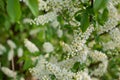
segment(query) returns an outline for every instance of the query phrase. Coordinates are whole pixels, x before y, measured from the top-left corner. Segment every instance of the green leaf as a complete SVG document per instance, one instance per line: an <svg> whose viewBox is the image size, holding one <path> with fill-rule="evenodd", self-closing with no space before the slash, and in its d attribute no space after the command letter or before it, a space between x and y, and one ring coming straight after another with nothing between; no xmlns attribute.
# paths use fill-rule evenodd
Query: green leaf
<svg viewBox="0 0 120 80"><path fill-rule="evenodd" d="M34 16L37 16L39 11L38 8L38 0L26 0L26 2L27 4Z"/></svg>
<svg viewBox="0 0 120 80"><path fill-rule="evenodd" d="M71 69L73 73L74 72L80 71L85 69L86 65L85 63L76 62Z"/></svg>
<svg viewBox="0 0 120 80"><path fill-rule="evenodd" d="M98 12L100 9L105 7L108 2L108 0L95 0L94 3L93 7L95 12Z"/></svg>
<svg viewBox="0 0 120 80"><path fill-rule="evenodd" d="M89 17L87 13L82 13L81 18L81 23L80 27L83 32L85 32L89 25Z"/></svg>
<svg viewBox="0 0 120 80"><path fill-rule="evenodd" d="M91 6L87 6L89 7L86 7L86 13L87 13L92 16L94 15L94 12L92 7Z"/></svg>
<svg viewBox="0 0 120 80"><path fill-rule="evenodd" d="M81 13L85 10L80 10L76 12L75 15L74 15L76 20L80 22L81 20Z"/></svg>
<svg viewBox="0 0 120 80"><path fill-rule="evenodd" d="M103 12L100 14L98 14L97 20L100 25L104 25L105 23L108 19L108 13L109 15L108 9L105 8Z"/></svg>
<svg viewBox="0 0 120 80"><path fill-rule="evenodd" d="M5 9L4 8L5 4L3 0L0 0L0 10L1 8L4 12Z"/></svg>
<svg viewBox="0 0 120 80"><path fill-rule="evenodd" d="M10 17L12 22L17 22L19 20L21 16L21 12L19 0L7 0L7 12Z"/></svg>
<svg viewBox="0 0 120 80"><path fill-rule="evenodd" d="M26 70L32 66L32 60L31 59L27 57L25 60L25 62L23 68L25 70Z"/></svg>
<svg viewBox="0 0 120 80"><path fill-rule="evenodd" d="M77 14L75 17L76 20L80 22L81 20L81 14Z"/></svg>
<svg viewBox="0 0 120 80"><path fill-rule="evenodd" d="M102 15L102 19L105 21L109 20L108 19L108 15L109 13L107 8L105 8Z"/></svg>

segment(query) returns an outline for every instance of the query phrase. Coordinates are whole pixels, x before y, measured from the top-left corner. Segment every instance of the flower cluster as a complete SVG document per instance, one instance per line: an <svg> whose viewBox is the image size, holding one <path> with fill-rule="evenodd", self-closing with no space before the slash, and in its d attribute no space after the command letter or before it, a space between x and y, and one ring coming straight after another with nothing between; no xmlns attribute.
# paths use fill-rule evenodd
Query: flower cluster
<svg viewBox="0 0 120 80"><path fill-rule="evenodd" d="M51 58L48 54L49 53L53 51L54 51L54 47L49 42L45 42L43 45L44 50L47 54L42 56L40 54L40 57L36 66L35 67L30 69L30 71L33 75L34 76L41 80L51 80L51 76L55 76L56 79L61 80L97 80L97 79L93 77L98 77L98 78L105 74L107 72L108 64L108 57L106 53L106 51L109 51L109 49L115 49L115 48L120 46L120 31L117 27L119 19L118 16L119 16L117 8L115 7L116 3L112 0L108 2L107 8L109 13L108 18L104 25L97 25L100 27L96 28L95 28L93 24L90 25L84 33L83 33L81 29L77 28L74 32L73 41L69 44L65 43L62 41L59 43L62 45L64 53L66 53L67 57L64 59L60 60L56 58L55 62L54 64L54 60L53 55L54 56L55 55L49 54L53 56ZM64 19L64 23L62 24L69 24L73 26L73 27L77 26L77 27L81 24L77 24L77 21L75 20L73 15L79 10L82 8L77 7L75 7L81 3L82 2L86 2L83 0L82 1L76 0L39 0L39 10L45 10L47 14L41 15L37 18L36 18L31 22L37 25L43 25L47 23L51 22L51 26L52 24L55 28L61 25L59 23L57 19L57 18L60 14ZM97 43L98 43L96 40L96 36L92 34L95 30L97 32L95 33L99 36L103 35L105 33L109 35L110 35L111 39L107 42L101 41L100 46L102 49L98 49L94 48ZM73 65L77 62L80 64L84 64L86 65L84 69L83 70L79 70L75 72L72 71L72 68L75 66ZM97 67L94 68L96 69L91 69L91 67L92 63L96 63ZM63 34L61 30L58 31L58 35L60 38L62 34ZM68 13L67 19L65 16L66 15L62 13ZM88 41L88 39L92 39L92 41ZM48 57L45 56L49 56L49 57L49 60ZM32 50L30 49L29 49L30 51ZM84 70L87 69L87 71Z"/></svg>
<svg viewBox="0 0 120 80"><path fill-rule="evenodd" d="M118 24L119 19L118 15L119 16L117 9L115 7L111 1L108 3L107 9L108 7L109 15L108 20L103 26L99 26L98 33L99 34L101 34L105 32L109 32L109 30L114 29L112 28L116 27L117 23ZM114 15L114 16L113 17L113 15Z"/></svg>
<svg viewBox="0 0 120 80"><path fill-rule="evenodd" d="M114 50L115 48L119 48L120 44L120 38L119 33L120 35L120 30L117 28L113 28L115 29L110 30L109 34L111 38L111 40L109 42L105 43L103 43L104 50ZM112 46L111 47L111 45L112 45Z"/></svg>
<svg viewBox="0 0 120 80"><path fill-rule="evenodd" d="M4 47L1 43L0 46L0 55L2 55L5 51L6 53L6 50L5 45Z"/></svg>
<svg viewBox="0 0 120 80"><path fill-rule="evenodd" d="M49 74L50 76L50 74L54 74L58 80L62 80L60 79L65 80L72 80L77 79L75 80L80 80L84 79L91 80L91 79L87 72L83 71L76 73L74 73L69 70L66 69L68 68L60 68L62 67L55 65L57 64L53 64L49 62L48 63L45 59L44 60L42 56L40 56L39 60L39 64L38 62L37 66L32 69L29 70L33 73L34 77L35 76L39 79L45 80L49 80L50 78ZM38 69L40 70L37 70Z"/></svg>
<svg viewBox="0 0 120 80"><path fill-rule="evenodd" d="M25 46L31 53L38 52L40 50L35 46L37 45L35 45L27 39L25 39L24 44L25 42Z"/></svg>
<svg viewBox="0 0 120 80"><path fill-rule="evenodd" d="M93 31L94 29L93 25L89 25L91 26L85 31L87 32L82 33L82 30L80 33L80 29L76 30L74 34L74 40L73 40L71 45L68 45L64 43L63 45L65 48L67 52L68 49L68 55L71 56L69 55L74 56L80 53L80 51L84 50L85 49L85 45L86 41L89 37ZM87 51L87 50L86 49L86 51Z"/></svg>

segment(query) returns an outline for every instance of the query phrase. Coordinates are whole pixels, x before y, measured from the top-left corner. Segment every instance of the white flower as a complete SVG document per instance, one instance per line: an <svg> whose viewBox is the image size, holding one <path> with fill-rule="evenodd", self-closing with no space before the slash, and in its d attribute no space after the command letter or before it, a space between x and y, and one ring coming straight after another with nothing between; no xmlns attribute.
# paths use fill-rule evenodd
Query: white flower
<svg viewBox="0 0 120 80"><path fill-rule="evenodd" d="M31 42L27 39L25 39L24 41L25 47L32 53L40 51L39 50L36 45Z"/></svg>
<svg viewBox="0 0 120 80"><path fill-rule="evenodd" d="M58 29L57 32L58 37L61 38L63 34L63 31L60 29Z"/></svg>
<svg viewBox="0 0 120 80"><path fill-rule="evenodd" d="M92 80L88 74L89 73L83 72L77 72L77 74L75 76L76 80Z"/></svg>
<svg viewBox="0 0 120 80"><path fill-rule="evenodd" d="M6 76L14 78L16 77L17 73L13 71L6 67L2 67L1 70Z"/></svg>
<svg viewBox="0 0 120 80"><path fill-rule="evenodd" d="M46 23L54 21L56 19L57 15L55 12L50 12L44 15L41 15L36 18L32 21L30 23L36 24L37 25L41 25L39 24L44 25Z"/></svg>
<svg viewBox="0 0 120 80"><path fill-rule="evenodd" d="M14 55L14 50L12 48L8 53L8 60L11 61L13 59Z"/></svg>
<svg viewBox="0 0 120 80"><path fill-rule="evenodd" d="M59 23L57 20L58 19L54 20L51 24L52 27L56 29L60 24Z"/></svg>
<svg viewBox="0 0 120 80"><path fill-rule="evenodd" d="M92 77L92 80L98 80L100 79L96 78Z"/></svg>
<svg viewBox="0 0 120 80"><path fill-rule="evenodd" d="M118 16L118 12L116 8L115 7L112 2L109 2L107 6L109 13L108 17L109 15L108 20L108 22L107 20L103 26L99 26L98 34L103 34L101 33L107 32L113 29L118 23L119 17ZM113 17L113 15L114 15L114 16Z"/></svg>
<svg viewBox="0 0 120 80"><path fill-rule="evenodd" d="M99 64L98 68L97 68L91 72L91 75L100 76L102 76L107 70L108 63L108 59L106 55L106 54L103 53L99 51L95 50L95 51L90 53L89 55L93 60L97 62L97 61L101 61L102 63Z"/></svg>
<svg viewBox="0 0 120 80"><path fill-rule="evenodd" d="M38 57L32 57L31 60L35 63L38 59Z"/></svg>
<svg viewBox="0 0 120 80"><path fill-rule="evenodd" d="M11 48L15 49L16 48L16 44L11 40L7 40L7 43L10 47Z"/></svg>
<svg viewBox="0 0 120 80"><path fill-rule="evenodd" d="M63 51L66 52L72 52L71 45L69 45L63 42L60 42L61 46L63 47Z"/></svg>
<svg viewBox="0 0 120 80"><path fill-rule="evenodd" d="M39 10L46 10L47 12L48 6L47 8L47 3L43 0L38 0L39 4Z"/></svg>
<svg viewBox="0 0 120 80"><path fill-rule="evenodd" d="M22 48L18 48L17 53L18 53L18 57L22 57L23 55L23 49Z"/></svg>
<svg viewBox="0 0 120 80"><path fill-rule="evenodd" d="M4 54L2 53L4 52L0 51L0 55Z"/></svg>
<svg viewBox="0 0 120 80"><path fill-rule="evenodd" d="M23 23L31 23L32 19L26 18L24 20L23 18Z"/></svg>
<svg viewBox="0 0 120 80"><path fill-rule="evenodd" d="M4 47L1 43L0 46L0 51L6 52L6 50L5 45Z"/></svg>
<svg viewBox="0 0 120 80"><path fill-rule="evenodd" d="M43 45L44 51L48 53L52 52L54 49L53 45L49 42L45 42Z"/></svg>
<svg viewBox="0 0 120 80"><path fill-rule="evenodd" d="M94 45L95 44L97 43L93 40L94 41L92 41L88 43L88 47L92 48Z"/></svg>
<svg viewBox="0 0 120 80"><path fill-rule="evenodd" d="M40 32L40 28L35 28L37 29L32 29L29 34L31 35L35 35Z"/></svg>
<svg viewBox="0 0 120 80"><path fill-rule="evenodd" d="M22 76L20 79L21 80L25 80Z"/></svg>
<svg viewBox="0 0 120 80"><path fill-rule="evenodd" d="M6 53L6 48L1 44L0 45L0 55L2 55L5 51Z"/></svg>

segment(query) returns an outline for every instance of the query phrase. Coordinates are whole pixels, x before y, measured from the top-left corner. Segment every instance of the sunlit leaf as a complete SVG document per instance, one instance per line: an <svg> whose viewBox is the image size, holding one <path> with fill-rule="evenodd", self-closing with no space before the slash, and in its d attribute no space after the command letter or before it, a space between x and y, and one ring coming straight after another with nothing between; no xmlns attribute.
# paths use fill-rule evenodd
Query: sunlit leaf
<svg viewBox="0 0 120 80"><path fill-rule="evenodd" d="M81 23L80 27L83 32L85 32L89 25L89 18L88 14L84 13L82 13L81 18Z"/></svg>
<svg viewBox="0 0 120 80"><path fill-rule="evenodd" d="M102 8L104 8L108 2L110 0L95 0L93 6L95 12L96 12Z"/></svg>
<svg viewBox="0 0 120 80"><path fill-rule="evenodd" d="M19 0L7 0L7 12L10 17L12 22L17 22L19 20L21 16L21 12Z"/></svg>
<svg viewBox="0 0 120 80"><path fill-rule="evenodd" d="M27 4L34 16L37 16L39 11L38 10L38 0L26 0L26 2Z"/></svg>

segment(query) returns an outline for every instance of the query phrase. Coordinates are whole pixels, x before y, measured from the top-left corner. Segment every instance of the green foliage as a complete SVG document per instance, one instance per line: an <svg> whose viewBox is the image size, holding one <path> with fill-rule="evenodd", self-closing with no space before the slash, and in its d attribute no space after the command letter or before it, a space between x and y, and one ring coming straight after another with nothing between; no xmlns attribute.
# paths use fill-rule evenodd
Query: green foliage
<svg viewBox="0 0 120 80"><path fill-rule="evenodd" d="M90 5L88 2L84 3L83 4L85 8L86 9L80 10L77 12L76 11L75 18L76 20L81 23L80 27L83 32L85 32L91 23L93 23L95 25L97 21L100 25L102 25L107 21L108 17L108 13L109 13L106 7L106 6L108 2L108 0L103 1L105 0L94 0L96 1L92 0L91 1ZM99 12L99 10L102 10L102 13Z"/></svg>
<svg viewBox="0 0 120 80"><path fill-rule="evenodd" d="M5 5L3 0L0 0L0 9L3 10L4 10L4 7Z"/></svg>
<svg viewBox="0 0 120 80"><path fill-rule="evenodd" d="M105 8L107 3L108 3L109 0L95 0L93 4L93 8L95 12L95 13L99 11L100 9Z"/></svg>
<svg viewBox="0 0 120 80"><path fill-rule="evenodd" d="M103 25L108 19L108 15L109 13L107 9L105 8L101 14L100 12L97 18L99 20L97 20L100 25Z"/></svg>
<svg viewBox="0 0 120 80"><path fill-rule="evenodd" d="M75 19L81 23L80 27L83 32L85 32L88 27L89 27L90 21L90 17L88 11L87 13L87 9L82 11L81 10L77 12L76 11L75 18Z"/></svg>
<svg viewBox="0 0 120 80"><path fill-rule="evenodd" d="M83 32L85 32L88 27L90 22L89 21L89 17L87 13L82 13L81 16L81 26L80 27Z"/></svg>
<svg viewBox="0 0 120 80"><path fill-rule="evenodd" d="M7 10L8 14L10 17L12 22L16 22L19 21L19 20L21 16L21 12L19 0L7 0Z"/></svg>
<svg viewBox="0 0 120 80"><path fill-rule="evenodd" d="M33 66L32 61L29 57L26 57L25 60L24 67L23 65L23 70L27 70L31 67Z"/></svg>
<svg viewBox="0 0 120 80"><path fill-rule="evenodd" d="M30 18L37 17L41 12L42 14L47 13L43 11L39 11L38 4L38 0L24 0L27 2L21 2L18 0L0 0L0 43L6 46L7 51L2 55L0 55L0 60L1 66L5 66L10 68L11 70L11 61L9 61L7 60L8 56L8 53L10 49L7 44L7 40L9 39L14 40L17 46L17 48L18 50L18 47L22 47L24 50L24 54L21 58L17 57L17 51L15 48L15 54L14 58L15 64L15 70L19 73L19 77L27 75L24 73L28 72L28 69L34 66L35 66L36 62L33 61L32 58L37 57L40 55L44 55L48 54L44 52L43 47L44 42L50 42L54 45L55 49L55 52L53 52L48 55L49 57L52 55L57 56L58 60L60 60L60 61L65 59L67 54L64 52L63 51L61 46L60 43L61 42L63 41L67 43L70 43L73 38L71 35L75 29L79 28L78 27L74 27L69 24L64 24L65 22L64 16L62 15L58 16L57 19L61 27L61 28L58 25L56 29L52 27L51 26L49 23L44 25L45 26L39 25L40 26L35 25L25 24L23 20L26 18ZM74 17L76 21L80 22L80 26L79 26L83 33L86 31L91 24L95 25L95 28L99 27L96 23L103 26L108 19L109 12L106 6L109 0L93 0L93 6L92 4L89 0L85 0L85 3L84 1L78 6L81 7L82 7L82 9L75 13ZM118 79L118 75L115 74L120 71L118 70L120 66L120 61L119 57L120 55L109 55L109 62L108 71L105 75L101 77L101 80L109 80ZM102 41L107 43L108 42L111 40L112 40L108 34L106 34L98 35L97 32L93 32L93 36L90 36L90 40L87 41L87 43L91 42L93 39L93 37L96 43L92 46L93 51L94 50L103 51ZM27 38L31 41L36 44L36 45L40 50L40 52L31 54L27 49L23 47L24 45L24 39ZM71 72L76 72L84 70L86 68L87 64L85 63L76 62L71 69L73 71ZM62 29L64 34L63 35L60 39L57 35L57 29L60 29L58 28ZM0 80L3 80L4 78L7 80L11 80L11 79L7 77L0 71ZM35 29L40 29L39 33L30 35L30 32ZM51 74L51 79L53 80L57 80L55 76ZM69 17L67 13L67 10L65 10L65 17L68 17ZM118 49L118 54L120 51L120 49ZM66 21L70 19L67 18L66 20ZM115 7L120 7L119 5ZM104 53L107 54L107 52Z"/></svg>
<svg viewBox="0 0 120 80"><path fill-rule="evenodd" d="M33 14L34 16L38 16L39 11L38 10L38 0L27 0L26 2L29 8Z"/></svg>
<svg viewBox="0 0 120 80"><path fill-rule="evenodd" d="M76 62L73 66L71 70L73 71L71 72L76 72L81 71L85 69L86 65L85 63Z"/></svg>

